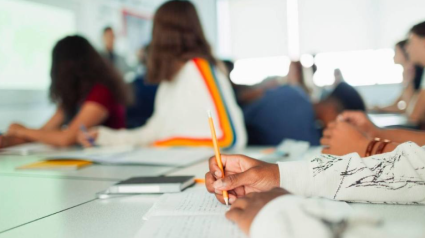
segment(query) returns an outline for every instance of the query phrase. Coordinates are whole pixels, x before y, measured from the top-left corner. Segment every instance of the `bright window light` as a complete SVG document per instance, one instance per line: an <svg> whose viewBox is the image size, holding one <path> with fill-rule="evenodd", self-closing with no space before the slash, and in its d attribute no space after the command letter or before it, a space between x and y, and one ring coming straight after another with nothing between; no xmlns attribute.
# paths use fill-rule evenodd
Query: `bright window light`
<svg viewBox="0 0 425 238"><path fill-rule="evenodd" d="M343 77L348 84L355 86L371 85L380 84L390 84L401 83L403 70L401 66L394 64L393 60L394 54L394 50L390 49L381 49L377 50L370 50L346 52L322 53L317 54L315 58L315 62L318 68L313 80L317 86L324 86L334 84L334 70L338 68L341 70Z"/></svg>
<svg viewBox="0 0 425 238"><path fill-rule="evenodd" d="M286 76L288 73L290 61L287 56L277 56L279 57L256 58L236 60L235 64L235 68L230 75L232 81L237 84L252 85L260 82L264 80L265 78L273 76Z"/></svg>
<svg viewBox="0 0 425 238"><path fill-rule="evenodd" d="M50 83L50 79L51 51L56 42L61 38L67 35L75 32L75 16L73 11L38 3L18 0L0 0L0 34L1 38L0 51L0 89L47 89Z"/></svg>
<svg viewBox="0 0 425 238"><path fill-rule="evenodd" d="M314 63L314 57L312 55L308 54L303 54L300 59L300 61L303 67L308 68L312 67Z"/></svg>

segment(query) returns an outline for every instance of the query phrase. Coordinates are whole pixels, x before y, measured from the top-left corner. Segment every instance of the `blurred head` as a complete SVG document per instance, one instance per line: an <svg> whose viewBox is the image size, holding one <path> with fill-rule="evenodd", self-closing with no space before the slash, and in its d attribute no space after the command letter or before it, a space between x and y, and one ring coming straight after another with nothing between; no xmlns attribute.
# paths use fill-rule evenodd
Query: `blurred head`
<svg viewBox="0 0 425 238"><path fill-rule="evenodd" d="M223 63L226 69L228 78L230 79L230 73L233 71L234 67L234 63L230 60L222 60Z"/></svg>
<svg viewBox="0 0 425 238"><path fill-rule="evenodd" d="M124 104L129 103L131 99L130 95L121 76L107 63L87 40L80 36L68 36L59 41L55 46L52 53L51 79L50 94L51 100L62 107L68 116L74 116L81 104L95 84L101 84L105 86L111 91L117 102Z"/></svg>
<svg viewBox="0 0 425 238"><path fill-rule="evenodd" d="M298 61L292 61L290 64L289 68L288 77L289 84L294 85L304 85L303 72L302 64Z"/></svg>
<svg viewBox="0 0 425 238"><path fill-rule="evenodd" d="M394 63L397 64L404 65L409 62L409 58L406 50L407 42L407 40L403 40L403 41L398 42L395 47Z"/></svg>
<svg viewBox="0 0 425 238"><path fill-rule="evenodd" d="M360 94L351 86L344 82L341 82L333 91L328 97L315 105L315 110L317 118L322 121L325 126L331 122L336 120L337 116L346 110L365 111L366 109L364 102Z"/></svg>
<svg viewBox="0 0 425 238"><path fill-rule="evenodd" d="M216 61L212 55L210 46L206 39L202 28L201 23L194 5L188 1L169 1L165 3L156 11L154 19L151 46L148 61L148 80L153 83L158 83L164 80L172 80L175 75L186 62L194 58L202 58L207 60L211 63L216 64Z"/></svg>
<svg viewBox="0 0 425 238"><path fill-rule="evenodd" d="M425 66L425 22L422 22L412 27L410 31L410 33L407 47L407 51L410 59L412 63L419 64L422 66Z"/></svg>
<svg viewBox="0 0 425 238"><path fill-rule="evenodd" d="M147 45L141 48L137 51L137 57L138 61L141 65L145 65L146 67L147 63L148 57L150 45Z"/></svg>
<svg viewBox="0 0 425 238"><path fill-rule="evenodd" d="M334 76L335 78L334 85L338 85L339 83L344 82L344 80L341 70L337 68L337 69L334 70Z"/></svg>
<svg viewBox="0 0 425 238"><path fill-rule="evenodd" d="M109 27L105 27L103 33L103 39L104 45L106 50L110 52L113 52L114 48L115 36L114 32L112 28L108 26Z"/></svg>

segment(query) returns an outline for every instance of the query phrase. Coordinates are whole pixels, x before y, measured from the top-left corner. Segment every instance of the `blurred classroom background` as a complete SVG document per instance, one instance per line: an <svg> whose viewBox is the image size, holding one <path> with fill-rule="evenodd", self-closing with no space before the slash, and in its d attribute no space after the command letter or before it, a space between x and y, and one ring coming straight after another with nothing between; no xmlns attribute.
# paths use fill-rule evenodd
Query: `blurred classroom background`
<svg viewBox="0 0 425 238"><path fill-rule="evenodd" d="M288 75L290 60L300 60L306 72L313 66L318 69L305 83L311 88L325 88L334 83L334 69L340 69L345 81L359 90L369 108L391 104L402 92L403 68L393 62L395 43L406 38L408 30L415 24L424 20L425 1L419 0L400 1L396 0L258 0L193 0L200 14L204 30L216 56L221 59L228 59L235 62L235 67L229 76L235 84L254 85L270 77ZM66 35L78 33L86 37L100 51L104 51L103 31L106 26L111 26L115 34L115 52L123 58L128 68L123 74L129 83L145 69L138 63L138 51L149 43L154 10L165 1L157 0L0 0L0 131L5 131L11 122L16 121L31 127L39 127L51 116L56 106L50 103L47 95L50 79L51 50L55 43Z"/></svg>

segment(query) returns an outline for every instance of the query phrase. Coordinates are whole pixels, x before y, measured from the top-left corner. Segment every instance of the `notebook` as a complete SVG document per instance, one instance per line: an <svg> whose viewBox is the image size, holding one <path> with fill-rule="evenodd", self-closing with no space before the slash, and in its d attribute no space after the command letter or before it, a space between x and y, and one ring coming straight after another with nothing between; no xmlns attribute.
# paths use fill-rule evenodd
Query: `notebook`
<svg viewBox="0 0 425 238"><path fill-rule="evenodd" d="M206 238L225 238L227 237L242 238L246 237L235 224L225 218L225 213L229 208L218 202L213 194L208 193L204 187L197 187L178 194L168 194L161 196L157 203L153 206L143 218L145 222L135 237L178 238L178 237L193 238L205 237Z"/></svg>
<svg viewBox="0 0 425 238"><path fill-rule="evenodd" d="M194 176L174 176L166 177L160 176L162 177L135 177L118 183L109 188L108 191L110 193L128 193L132 194L141 193L171 193L180 192L191 185L195 183Z"/></svg>
<svg viewBox="0 0 425 238"><path fill-rule="evenodd" d="M18 167L17 169L28 170L77 170L90 165L93 163L89 161L77 160L50 160L48 161L41 161L34 163Z"/></svg>

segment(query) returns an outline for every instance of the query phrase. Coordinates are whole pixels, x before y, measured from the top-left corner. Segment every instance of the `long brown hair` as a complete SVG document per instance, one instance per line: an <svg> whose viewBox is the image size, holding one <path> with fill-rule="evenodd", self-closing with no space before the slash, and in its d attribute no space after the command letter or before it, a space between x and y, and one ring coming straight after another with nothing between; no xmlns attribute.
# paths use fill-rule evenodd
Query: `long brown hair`
<svg viewBox="0 0 425 238"><path fill-rule="evenodd" d="M52 53L50 97L53 102L59 105L64 109L65 113L68 117L73 117L77 112L82 103L95 84L100 84L108 88L117 102L125 105L131 102L132 96L122 78L110 64L106 62L86 39L80 36L68 36L60 40L55 46Z"/></svg>
<svg viewBox="0 0 425 238"><path fill-rule="evenodd" d="M158 83L164 80L172 80L175 75L188 60L199 57L207 60L213 64L217 63L211 52L211 48L205 37L195 6L190 1L168 1L161 6L155 13L152 36L152 41L150 45L150 52L148 57L147 74L148 81L152 83Z"/></svg>

